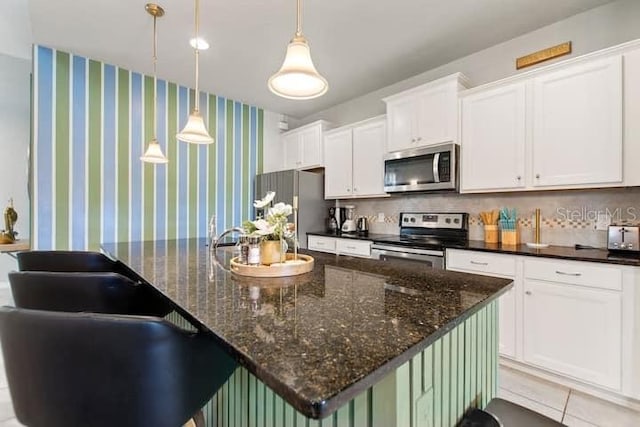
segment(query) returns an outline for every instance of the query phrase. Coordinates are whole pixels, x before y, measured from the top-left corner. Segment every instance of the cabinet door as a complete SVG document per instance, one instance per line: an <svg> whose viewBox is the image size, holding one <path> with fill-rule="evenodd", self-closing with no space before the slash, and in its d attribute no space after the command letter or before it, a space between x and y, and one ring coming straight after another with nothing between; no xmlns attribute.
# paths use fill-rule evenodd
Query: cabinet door
<svg viewBox="0 0 640 427"><path fill-rule="evenodd" d="M622 182L622 63L621 56L577 65L535 78L533 83L534 113L532 150L533 154L532 172L534 186L556 186Z"/></svg>
<svg viewBox="0 0 640 427"><path fill-rule="evenodd" d="M287 170L292 169L296 169L300 167L299 154L298 134L294 132L295 133L289 133L282 136L282 140L284 152L284 169Z"/></svg>
<svg viewBox="0 0 640 427"><path fill-rule="evenodd" d="M416 121L414 133L415 141L415 146L423 146L453 141L457 141L457 92L453 85L447 85L433 88L420 94L417 98L416 109Z"/></svg>
<svg viewBox="0 0 640 427"><path fill-rule="evenodd" d="M301 153L300 158L302 168L319 167L323 166L322 131L320 126L314 126L300 131L299 136L299 141Z"/></svg>
<svg viewBox="0 0 640 427"><path fill-rule="evenodd" d="M526 279L525 284L524 309L524 358L526 362L589 382L616 390L621 387L622 301L620 292Z"/></svg>
<svg viewBox="0 0 640 427"><path fill-rule="evenodd" d="M365 196L384 195L384 156L386 133L386 125L384 119L378 122L354 128L353 133L353 196Z"/></svg>
<svg viewBox="0 0 640 427"><path fill-rule="evenodd" d="M325 161L325 198L335 198L352 196L352 133L351 128L343 131L339 131L326 135L324 139Z"/></svg>
<svg viewBox="0 0 640 427"><path fill-rule="evenodd" d="M461 172L462 176L461 189L466 191L525 188L525 139L526 135L525 118L525 83L521 83L476 93L462 99Z"/></svg>
<svg viewBox="0 0 640 427"><path fill-rule="evenodd" d="M417 99L415 95L396 100L387 104L387 125L388 129L387 146L387 151L392 152L415 147L416 139L414 134L415 120L417 108Z"/></svg>

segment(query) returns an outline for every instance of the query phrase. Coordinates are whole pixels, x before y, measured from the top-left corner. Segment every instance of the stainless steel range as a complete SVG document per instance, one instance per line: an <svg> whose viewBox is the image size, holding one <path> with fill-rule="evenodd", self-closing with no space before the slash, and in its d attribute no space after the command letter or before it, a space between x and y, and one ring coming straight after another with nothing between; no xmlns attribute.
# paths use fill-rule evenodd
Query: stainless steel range
<svg viewBox="0 0 640 427"><path fill-rule="evenodd" d="M373 239L372 252L372 257L384 261L396 261L419 263L429 268L444 269L444 253L446 247L453 247L466 246L468 239L468 213L400 213L400 234L378 236Z"/></svg>

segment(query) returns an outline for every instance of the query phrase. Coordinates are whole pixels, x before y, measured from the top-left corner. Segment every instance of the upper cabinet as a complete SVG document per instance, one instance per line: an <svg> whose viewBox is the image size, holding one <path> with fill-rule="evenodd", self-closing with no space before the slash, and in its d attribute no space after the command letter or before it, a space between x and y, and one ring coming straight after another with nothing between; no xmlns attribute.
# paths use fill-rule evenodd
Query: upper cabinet
<svg viewBox="0 0 640 427"><path fill-rule="evenodd" d="M320 120L282 134L281 139L283 145L284 155L284 169L308 169L325 166L323 156L324 151L323 146L323 132L331 127L327 121Z"/></svg>
<svg viewBox="0 0 640 427"><path fill-rule="evenodd" d="M560 186L579 184L622 183L622 59L620 55L602 60L588 62L541 75L533 79L533 114L532 159L533 187Z"/></svg>
<svg viewBox="0 0 640 427"><path fill-rule="evenodd" d="M460 72L452 75L386 98L384 99L387 111L387 151L391 152L436 144L444 142L457 142L458 108L457 104L459 91L467 87L467 79Z"/></svg>
<svg viewBox="0 0 640 427"><path fill-rule="evenodd" d="M628 185L640 185L640 175L634 184L628 180L623 167L623 150L632 143L623 139L623 97L623 68L622 57L620 53L592 58L582 58L566 64L561 63L462 93L460 102L461 120L461 192L480 192L583 188ZM640 57L636 57L634 64L636 71L640 72ZM640 107L640 100L636 100L636 107Z"/></svg>
<svg viewBox="0 0 640 427"><path fill-rule="evenodd" d="M325 158L325 199L338 198L388 196L384 191L384 185L383 181L386 127L385 117L378 117L327 132L324 142Z"/></svg>
<svg viewBox="0 0 640 427"><path fill-rule="evenodd" d="M521 189L525 187L525 139L526 135L525 118L525 86L523 82L480 92L462 98L461 107L463 148L461 154L461 186L462 190ZM503 162L498 159L510 159Z"/></svg>

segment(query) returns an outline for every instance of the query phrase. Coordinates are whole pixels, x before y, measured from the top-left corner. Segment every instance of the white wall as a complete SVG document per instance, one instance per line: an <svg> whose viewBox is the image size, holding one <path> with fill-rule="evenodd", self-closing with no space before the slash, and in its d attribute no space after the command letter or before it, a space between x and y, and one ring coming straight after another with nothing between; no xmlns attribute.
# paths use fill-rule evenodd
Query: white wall
<svg viewBox="0 0 640 427"><path fill-rule="evenodd" d="M473 85L483 84L516 74L515 65L516 58L541 49L567 41L572 41L573 53L569 56L563 56L560 60L594 51L635 39L640 38L640 0L620 0L582 13L489 48L451 62L413 77L364 95L302 119L300 125L306 124L319 119L325 119L339 126L351 123L385 113L385 106L381 99L387 96L456 72L461 72L470 78ZM540 66L551 63L547 62Z"/></svg>
<svg viewBox="0 0 640 427"><path fill-rule="evenodd" d="M3 212L9 198L14 198L14 206L19 216L16 226L20 239L29 239L30 222L28 188L28 153L30 138L30 82L31 64L30 60L5 55L0 53L0 164L0 212ZM6 281L6 275L8 271L15 268L15 261L6 254L0 254L0 282ZM4 228L4 220L2 216L0 228Z"/></svg>
<svg viewBox="0 0 640 427"><path fill-rule="evenodd" d="M280 132L278 125L281 115L276 113L265 110L264 113L264 128L263 172L269 172L282 169L283 159L283 147L280 141Z"/></svg>

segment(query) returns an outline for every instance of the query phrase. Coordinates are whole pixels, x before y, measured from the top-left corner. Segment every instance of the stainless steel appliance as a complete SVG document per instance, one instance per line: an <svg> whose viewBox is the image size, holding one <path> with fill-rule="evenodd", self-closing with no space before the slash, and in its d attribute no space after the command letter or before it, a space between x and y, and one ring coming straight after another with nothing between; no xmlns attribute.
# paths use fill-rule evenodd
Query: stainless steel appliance
<svg viewBox="0 0 640 427"><path fill-rule="evenodd" d="M640 252L640 226L636 225L629 225L615 224L608 227L608 242L607 247L609 250L630 252Z"/></svg>
<svg viewBox="0 0 640 427"><path fill-rule="evenodd" d="M360 234L368 234L369 229L368 224L368 219L365 217L359 217L357 221L357 232Z"/></svg>
<svg viewBox="0 0 640 427"><path fill-rule="evenodd" d="M355 216L355 206L351 205L345 205L346 214L346 218L341 227L341 231L347 233L351 233L357 231Z"/></svg>
<svg viewBox="0 0 640 427"><path fill-rule="evenodd" d="M384 261L410 263L427 268L444 269L444 252L446 247L463 247L467 245L468 239L468 213L400 213L400 234L377 236L373 238L372 251L372 257Z"/></svg>
<svg viewBox="0 0 640 427"><path fill-rule="evenodd" d="M384 162L384 190L389 193L419 191L425 192L439 190L458 190L458 167L459 149L457 144L447 143L416 149L394 152L387 155Z"/></svg>
<svg viewBox="0 0 640 427"><path fill-rule="evenodd" d="M255 181L255 199L261 199L269 191L276 191L274 202L284 202L293 205L293 197L298 195L298 232L300 247L306 248L306 233L310 231L316 231L323 228L325 221L325 214L331 203L324 201L324 178L322 174L292 170L287 170L257 175ZM256 210L255 217L264 213L260 210ZM290 217L290 222L293 222L293 217Z"/></svg>
<svg viewBox="0 0 640 427"><path fill-rule="evenodd" d="M329 232L333 233L337 233L339 228L338 225L338 221L336 217L336 208L334 207L330 207L329 210L329 215L327 219L327 223L326 230Z"/></svg>

